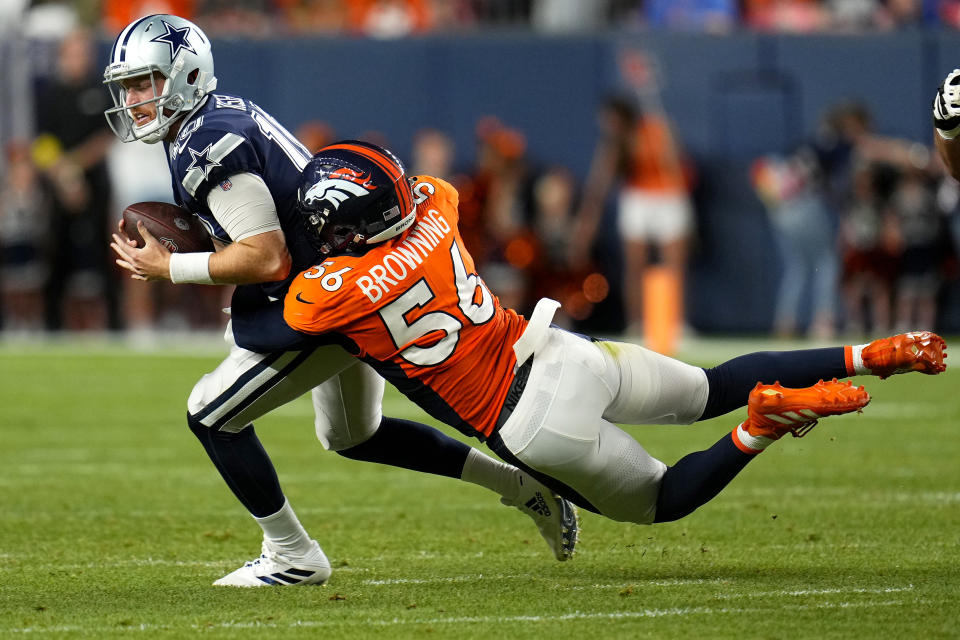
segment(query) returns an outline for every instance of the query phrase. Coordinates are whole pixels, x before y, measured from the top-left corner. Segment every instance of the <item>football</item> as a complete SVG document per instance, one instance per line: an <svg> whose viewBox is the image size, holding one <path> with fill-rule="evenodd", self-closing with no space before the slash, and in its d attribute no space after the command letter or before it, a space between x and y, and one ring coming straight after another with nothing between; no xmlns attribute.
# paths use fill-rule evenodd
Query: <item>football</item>
<svg viewBox="0 0 960 640"><path fill-rule="evenodd" d="M183 253L213 251L214 247L211 239L205 228L189 211L173 204L161 202L141 202L130 205L123 211L124 231L129 238L136 241L139 248L143 246L143 240L137 228L137 222L142 221L148 231L156 237L158 241L172 252Z"/></svg>

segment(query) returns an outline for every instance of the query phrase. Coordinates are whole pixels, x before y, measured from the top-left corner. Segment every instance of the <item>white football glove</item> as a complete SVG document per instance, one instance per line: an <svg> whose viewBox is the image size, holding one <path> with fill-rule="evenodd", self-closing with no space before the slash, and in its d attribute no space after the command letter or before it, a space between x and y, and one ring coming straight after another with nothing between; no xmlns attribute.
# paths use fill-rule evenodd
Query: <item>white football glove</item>
<svg viewBox="0 0 960 640"><path fill-rule="evenodd" d="M945 79L939 88L933 102L933 114L934 124L938 134L945 139L954 139L960 132L960 69L954 69Z"/></svg>

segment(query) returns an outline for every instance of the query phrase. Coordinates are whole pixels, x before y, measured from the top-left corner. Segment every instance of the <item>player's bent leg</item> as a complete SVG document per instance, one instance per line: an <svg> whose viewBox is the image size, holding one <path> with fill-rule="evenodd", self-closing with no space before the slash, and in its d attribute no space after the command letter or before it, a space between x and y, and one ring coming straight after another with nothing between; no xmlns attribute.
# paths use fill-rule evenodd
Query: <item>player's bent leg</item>
<svg viewBox="0 0 960 640"><path fill-rule="evenodd" d="M329 564L316 542L310 538L285 499L271 461L256 436L251 422L268 411L301 395L353 363L353 359L338 347L322 347L308 351L259 354L233 346L229 355L214 371L204 376L194 388L188 401L188 422L227 484L253 516L263 531L264 539L261 557L219 580L217 585L248 586L278 584L321 583L329 577Z"/></svg>
<svg viewBox="0 0 960 640"><path fill-rule="evenodd" d="M835 379L828 382L821 381L810 387L799 389L786 388L778 384L769 385L757 384L749 396L747 420L706 450L689 454L666 470L657 500L656 522L668 522L684 517L716 496L745 466L768 446L788 432L801 437L823 417L858 411L869 402L869 396L862 387L855 387L849 382L839 382Z"/></svg>
<svg viewBox="0 0 960 640"><path fill-rule="evenodd" d="M813 385L819 380L840 379L855 375L876 375L882 379L895 374L917 372L934 375L945 371L946 343L941 337L928 331L916 331L876 340L869 344L778 352L759 352L740 356L715 367L705 370L709 381L710 393L701 419L706 419L727 413L744 405L750 392L758 382L769 383L778 381L787 387L801 388Z"/></svg>
<svg viewBox="0 0 960 640"><path fill-rule="evenodd" d="M228 356L214 371L204 375L194 388L188 400L188 411L204 426L223 431L238 431L270 411L297 398L316 386L327 381L354 364L355 360L339 346L327 345L301 351L258 353L233 346Z"/></svg>
<svg viewBox="0 0 960 640"><path fill-rule="evenodd" d="M547 343L534 354L526 386L514 409L489 444L497 452L501 446L522 464L573 490L562 494L615 520L649 523L653 519L659 480L666 466L653 458L629 435L600 417L610 404L620 384L620 374L596 345L579 336L556 329L549 331ZM560 486L544 483L562 491Z"/></svg>
<svg viewBox="0 0 960 640"><path fill-rule="evenodd" d="M226 432L213 430L203 425L188 413L188 426L201 443L209 457L228 486L237 498L254 517L266 517L279 511L283 506L285 499L274 466L258 438L252 425L238 432Z"/></svg>
<svg viewBox="0 0 960 640"><path fill-rule="evenodd" d="M556 423L546 422L522 450L513 452L516 457L525 464L571 487L603 515L614 520L645 524L651 523L655 518L657 494L666 465L649 455L643 447L627 433L605 420L596 419L593 439L582 438L582 431L576 435L551 429L547 425ZM509 444L511 433L504 434L504 442Z"/></svg>
<svg viewBox="0 0 960 640"><path fill-rule="evenodd" d="M338 452L368 441L376 432L382 420L382 401L386 382L367 364L354 360L348 365L310 391L315 414L315 426L317 438L326 449Z"/></svg>
<svg viewBox="0 0 960 640"><path fill-rule="evenodd" d="M705 371L709 384L709 394L704 411L700 419L704 420L728 413L745 405L751 391L758 382L771 383L779 380L784 386L798 388L810 386L823 379L842 378L852 375L853 371L848 369L849 353L843 346L789 351L771 351L750 353L732 359Z"/></svg>
<svg viewBox="0 0 960 640"><path fill-rule="evenodd" d="M259 524L264 534L261 556L213 583L219 586L262 586L270 584L320 584L330 576L330 566L320 547L303 528L284 496L272 463L256 436L252 425L238 432L216 431L204 426L188 415L188 422L226 483Z"/></svg>
<svg viewBox="0 0 960 640"><path fill-rule="evenodd" d="M352 459L389 465L463 480L483 486L499 494L503 503L515 507L533 519L557 560L566 560L573 554L577 539L578 521L574 506L516 468L498 461L432 427L410 421L380 416L384 380L365 364L358 363L312 391L317 417L317 436L324 446Z"/></svg>
<svg viewBox="0 0 960 640"><path fill-rule="evenodd" d="M655 523L674 521L688 515L718 495L741 470L752 460L756 458L756 453L745 453L735 444L733 434L727 433L709 449L688 454L672 466L668 467L663 477L657 499Z"/></svg>
<svg viewBox="0 0 960 640"><path fill-rule="evenodd" d="M603 418L616 423L641 424L689 424L699 419L704 410L708 395L708 380L704 370L634 344L609 341L597 341L592 343L603 354L604 378L613 393L608 406L603 409Z"/></svg>

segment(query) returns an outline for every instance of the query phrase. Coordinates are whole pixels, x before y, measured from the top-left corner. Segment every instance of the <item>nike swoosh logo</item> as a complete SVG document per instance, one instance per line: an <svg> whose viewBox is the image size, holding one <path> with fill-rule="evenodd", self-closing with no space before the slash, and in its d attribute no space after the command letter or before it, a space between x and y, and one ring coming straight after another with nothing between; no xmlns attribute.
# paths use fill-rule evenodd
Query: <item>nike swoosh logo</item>
<svg viewBox="0 0 960 640"><path fill-rule="evenodd" d="M298 292L295 297L297 301L298 301L305 304L314 304L314 302L305 299L301 297L301 292Z"/></svg>

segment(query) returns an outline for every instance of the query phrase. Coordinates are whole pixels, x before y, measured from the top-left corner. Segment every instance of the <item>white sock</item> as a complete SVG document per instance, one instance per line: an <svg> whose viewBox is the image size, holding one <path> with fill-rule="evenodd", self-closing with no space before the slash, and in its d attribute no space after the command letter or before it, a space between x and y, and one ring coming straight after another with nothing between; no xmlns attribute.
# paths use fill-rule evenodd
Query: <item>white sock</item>
<svg viewBox="0 0 960 640"><path fill-rule="evenodd" d="M863 364L862 353L864 349L869 344L862 344L860 345L855 345L851 346L851 357L855 375L868 375L872 372Z"/></svg>
<svg viewBox="0 0 960 640"><path fill-rule="evenodd" d="M265 538L279 551L286 555L301 556L306 554L311 545L311 538L299 521L289 502L286 499L283 506L278 512L262 518L254 517L264 533Z"/></svg>
<svg viewBox="0 0 960 640"><path fill-rule="evenodd" d="M734 433L734 437L740 442L738 443L742 445L741 450L745 447L750 450L749 452L756 452L758 453L776 441L768 437L751 435L744 426L744 424L740 424Z"/></svg>
<svg viewBox="0 0 960 640"><path fill-rule="evenodd" d="M480 485L497 493L506 499L511 501L516 498L519 492L519 478L520 470L486 455L472 447L463 466L461 479L465 481Z"/></svg>

